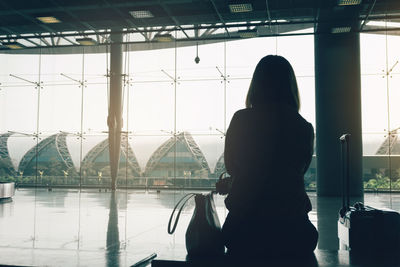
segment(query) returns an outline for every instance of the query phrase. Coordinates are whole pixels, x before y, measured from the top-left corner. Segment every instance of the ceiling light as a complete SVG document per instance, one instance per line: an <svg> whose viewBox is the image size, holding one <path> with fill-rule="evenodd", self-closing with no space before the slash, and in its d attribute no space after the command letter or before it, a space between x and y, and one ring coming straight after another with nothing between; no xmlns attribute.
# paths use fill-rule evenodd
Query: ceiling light
<svg viewBox="0 0 400 267"><path fill-rule="evenodd" d="M357 5L361 4L362 0L338 0L338 4L339 6L350 5Z"/></svg>
<svg viewBox="0 0 400 267"><path fill-rule="evenodd" d="M42 17L36 17L36 19L37 19L43 23L50 24L57 23L61 23L61 21L55 17L53 16L44 16Z"/></svg>
<svg viewBox="0 0 400 267"><path fill-rule="evenodd" d="M155 16L148 10L138 10L134 11L131 11L129 12L132 16L133 17L137 19L148 18L152 18Z"/></svg>
<svg viewBox="0 0 400 267"><path fill-rule="evenodd" d="M77 38L75 39L79 44L88 46L89 45L96 45L97 43L98 42L93 39L88 37L83 37L85 38Z"/></svg>
<svg viewBox="0 0 400 267"><path fill-rule="evenodd" d="M155 34L154 38L153 39L160 42L169 42L174 40L171 34L157 34L159 33Z"/></svg>
<svg viewBox="0 0 400 267"><path fill-rule="evenodd" d="M238 31L238 33L241 38L251 38L256 37L258 36L257 31L257 29L253 29L255 30L242 30Z"/></svg>
<svg viewBox="0 0 400 267"><path fill-rule="evenodd" d="M231 3L233 4L229 4L229 8L231 13L236 13L249 12L253 11L253 8L251 3Z"/></svg>
<svg viewBox="0 0 400 267"><path fill-rule="evenodd" d="M5 42L7 43L2 43L2 45L8 47L10 49L20 49L24 48L24 46L17 42Z"/></svg>
<svg viewBox="0 0 400 267"><path fill-rule="evenodd" d="M347 33L351 31L351 27L347 26L348 27L338 27L332 28L331 33L335 34L338 33Z"/></svg>

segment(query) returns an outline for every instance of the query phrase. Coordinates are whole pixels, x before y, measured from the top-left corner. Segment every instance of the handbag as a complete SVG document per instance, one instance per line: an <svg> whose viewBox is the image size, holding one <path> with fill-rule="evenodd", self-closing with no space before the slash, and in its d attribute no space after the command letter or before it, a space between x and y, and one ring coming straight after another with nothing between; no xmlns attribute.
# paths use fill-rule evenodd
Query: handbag
<svg viewBox="0 0 400 267"><path fill-rule="evenodd" d="M223 255L225 251L224 243L222 237L221 227L213 198L213 192L207 194L193 193L187 194L180 199L173 210L168 222L168 234L174 234L181 213L186 203L194 196L195 202L195 208L193 214L186 231L185 239L186 249L189 257L218 256ZM175 221L172 228L171 227L172 220L174 215L177 210L178 210Z"/></svg>

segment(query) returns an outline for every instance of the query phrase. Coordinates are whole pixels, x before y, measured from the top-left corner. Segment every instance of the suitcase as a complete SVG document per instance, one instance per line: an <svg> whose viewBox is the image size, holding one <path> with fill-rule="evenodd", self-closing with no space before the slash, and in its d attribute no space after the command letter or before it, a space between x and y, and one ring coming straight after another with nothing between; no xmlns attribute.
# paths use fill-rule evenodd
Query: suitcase
<svg viewBox="0 0 400 267"><path fill-rule="evenodd" d="M364 253L371 252L379 252L398 251L400 248L400 213L389 209L377 209L367 206L360 202L355 203L354 206L350 206L349 191L349 144L350 134L345 134L340 137L342 156L342 175L343 183L342 206L339 212L338 229L338 235L341 247L354 253L360 252Z"/></svg>

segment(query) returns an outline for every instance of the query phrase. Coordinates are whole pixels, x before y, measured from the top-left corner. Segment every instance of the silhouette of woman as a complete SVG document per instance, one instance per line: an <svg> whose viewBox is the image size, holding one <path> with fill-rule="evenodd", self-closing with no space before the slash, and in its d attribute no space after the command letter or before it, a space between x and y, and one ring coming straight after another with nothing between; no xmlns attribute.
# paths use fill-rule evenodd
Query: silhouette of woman
<svg viewBox="0 0 400 267"><path fill-rule="evenodd" d="M224 156L226 169L232 178L225 204L229 212L222 229L225 244L230 255L276 255L298 255L311 254L316 246L319 234L308 218L308 213L312 208L304 186L304 174L307 170L312 159L314 134L313 127L298 112L300 105L299 96L295 74L289 62L281 56L270 55L261 59L255 69L246 100L246 108L238 111L233 116L226 135Z"/></svg>

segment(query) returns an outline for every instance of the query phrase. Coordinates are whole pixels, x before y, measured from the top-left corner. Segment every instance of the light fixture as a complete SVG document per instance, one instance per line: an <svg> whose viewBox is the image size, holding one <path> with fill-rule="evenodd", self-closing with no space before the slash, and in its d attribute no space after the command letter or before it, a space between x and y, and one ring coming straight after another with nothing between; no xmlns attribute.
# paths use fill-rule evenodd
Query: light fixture
<svg viewBox="0 0 400 267"><path fill-rule="evenodd" d="M239 36L242 38L251 38L256 37L258 36L257 29L252 29L254 30L242 30L238 31Z"/></svg>
<svg viewBox="0 0 400 267"><path fill-rule="evenodd" d="M167 33L168 34L162 34L156 33L153 39L154 40L155 40L159 42L169 42L174 40L174 39L171 34Z"/></svg>
<svg viewBox="0 0 400 267"><path fill-rule="evenodd" d="M42 17L36 17L36 19L37 19L43 23L49 24L60 23L62 22L60 20L53 16L44 16Z"/></svg>
<svg viewBox="0 0 400 267"><path fill-rule="evenodd" d="M148 10L137 10L133 11L129 11L129 12L131 15L133 17L137 19L148 18L152 18L155 16Z"/></svg>
<svg viewBox="0 0 400 267"><path fill-rule="evenodd" d="M253 11L253 8L251 3L241 3L233 2L229 4L229 8L231 13L238 13L249 12Z"/></svg>
<svg viewBox="0 0 400 267"><path fill-rule="evenodd" d="M361 4L362 0L338 0L338 2L337 2L339 6L355 5L357 5Z"/></svg>
<svg viewBox="0 0 400 267"><path fill-rule="evenodd" d="M88 46L92 45L96 45L98 43L95 40L89 37L85 37L81 38L77 38L74 40L77 40L75 41L82 45Z"/></svg>
<svg viewBox="0 0 400 267"><path fill-rule="evenodd" d="M25 47L21 44L17 42L4 42L6 43L2 43L2 45L8 47L10 49L21 49Z"/></svg>
<svg viewBox="0 0 400 267"><path fill-rule="evenodd" d="M345 26L347 27L335 27L331 29L331 33L335 34L340 33L347 33L351 31L351 27L349 26Z"/></svg>

